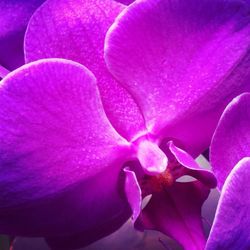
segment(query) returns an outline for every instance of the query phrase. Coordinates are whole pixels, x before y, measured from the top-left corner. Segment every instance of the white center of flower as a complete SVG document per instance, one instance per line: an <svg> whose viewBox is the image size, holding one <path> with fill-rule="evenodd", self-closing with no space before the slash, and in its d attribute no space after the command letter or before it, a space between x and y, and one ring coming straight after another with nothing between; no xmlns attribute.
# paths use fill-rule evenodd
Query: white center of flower
<svg viewBox="0 0 250 250"><path fill-rule="evenodd" d="M158 147L158 145L150 141L146 140L142 140L139 144L138 146L137 153L137 157L141 165L147 174L151 175L155 175L161 173L162 173L167 170L166 169L168 164L168 160L166 156L162 150Z"/></svg>

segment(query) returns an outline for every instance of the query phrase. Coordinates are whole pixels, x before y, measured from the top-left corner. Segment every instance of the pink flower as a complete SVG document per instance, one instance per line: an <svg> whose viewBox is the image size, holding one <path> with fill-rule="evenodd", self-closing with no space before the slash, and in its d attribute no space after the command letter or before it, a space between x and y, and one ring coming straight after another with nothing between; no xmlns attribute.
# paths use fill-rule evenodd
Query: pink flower
<svg viewBox="0 0 250 250"><path fill-rule="evenodd" d="M114 231L126 221L132 212L136 227L140 229L156 229L174 238L186 249L203 249L206 241L203 232L200 212L202 204L212 188L216 186L216 179L210 171L201 168L193 159L208 147L217 122L226 104L235 96L244 91L249 91L249 45L250 39L249 6L239 1L180 0L176 1L158 0L137 1L127 7L114 1L104 0L47 0L35 13L29 23L25 38L25 56L27 64L2 79L0 93L0 192L0 230L5 233L18 235L45 236L53 247L60 249L88 244ZM183 174L195 177L196 181L181 184L177 181ZM141 212L142 197L152 193L152 199Z"/></svg>

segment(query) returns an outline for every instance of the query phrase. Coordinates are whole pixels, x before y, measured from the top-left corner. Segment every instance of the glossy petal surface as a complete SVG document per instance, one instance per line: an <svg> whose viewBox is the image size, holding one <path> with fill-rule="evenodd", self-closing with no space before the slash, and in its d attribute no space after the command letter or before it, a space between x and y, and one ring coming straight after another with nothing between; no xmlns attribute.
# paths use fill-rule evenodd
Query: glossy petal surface
<svg viewBox="0 0 250 250"><path fill-rule="evenodd" d="M149 229L158 230L175 239L186 249L191 250L200 250L204 249L205 243L205 238L203 234L201 215L201 206L206 199L209 193L209 191L204 185L197 181L196 182L184 183L176 183L171 187L162 192L153 194L151 199L136 222L135 227L140 230Z"/></svg>
<svg viewBox="0 0 250 250"><path fill-rule="evenodd" d="M228 105L223 114L216 130L212 141L210 155L212 168L218 180L218 185L221 189L227 177L233 168L242 158L250 156L250 94L244 94L234 99L229 105Z"/></svg>
<svg viewBox="0 0 250 250"><path fill-rule="evenodd" d="M194 154L208 146L214 128L218 119L218 115L229 100L246 88L249 88L249 63L250 55L249 51L250 35L249 16L245 14L249 10L249 6L237 1L227 1L217 0L213 1L185 0L170 1L160 0L149 0L147 1L137 1L126 8L109 30L105 46L105 58L109 69L112 73L132 94L141 108L145 117L148 129L163 136L167 136L180 139L185 146L189 147L194 142L193 147L197 146L198 150L190 153Z"/></svg>
<svg viewBox="0 0 250 250"><path fill-rule="evenodd" d="M12 70L24 64L23 44L24 32L27 25L29 19L33 13L39 6L45 0L31 0L27 1L13 0L0 0L0 22L1 26L0 35L0 64L9 69Z"/></svg>
<svg viewBox="0 0 250 250"><path fill-rule="evenodd" d="M75 183L99 173L104 169L113 164L119 168L119 158L125 153L126 141L117 134L110 124L103 110L94 76L85 68L79 64L70 61L57 59L39 61L25 66L12 73L1 82L0 95L0 167L0 185L1 195L0 200L1 208L10 206L51 195Z"/></svg>
<svg viewBox="0 0 250 250"><path fill-rule="evenodd" d="M206 250L218 250L237 249L246 250L250 249L250 236L249 232L250 224L250 193L249 195L250 185L249 179L250 177L250 157L241 160L235 167L230 174L226 180L225 184L222 189L221 196L216 214L215 220L213 225L211 231L206 248Z"/></svg>
<svg viewBox="0 0 250 250"><path fill-rule="evenodd" d="M109 119L118 132L128 139L130 139L138 133L138 131L145 130L144 124L144 120L137 105L129 93L122 88L108 71L103 58L104 41L106 33L116 17L125 6L114 1L106 0L48 0L34 15L31 20L28 27L25 39L25 53L27 62L42 58L55 57L70 59L81 63L89 69L95 74L100 91L105 111Z"/></svg>

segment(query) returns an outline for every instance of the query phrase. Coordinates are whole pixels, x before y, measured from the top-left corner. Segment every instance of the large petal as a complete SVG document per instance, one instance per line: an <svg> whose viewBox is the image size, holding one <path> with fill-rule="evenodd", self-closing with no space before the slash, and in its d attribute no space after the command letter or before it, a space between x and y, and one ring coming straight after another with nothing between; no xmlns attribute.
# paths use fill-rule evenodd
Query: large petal
<svg viewBox="0 0 250 250"><path fill-rule="evenodd" d="M105 45L105 56L108 67L114 76L132 93L143 112L149 130L163 136L174 137L182 141L186 147L197 146L197 151L191 154L200 153L208 146L216 123L223 108L231 98L249 87L249 79L250 75L249 64L250 55L249 50L250 39L249 6L239 1L207 0L179 0L175 1L159 0L151 0L145 1L139 0L127 7L116 20L108 32Z"/></svg>
<svg viewBox="0 0 250 250"><path fill-rule="evenodd" d="M206 250L224 250L231 249L235 250L237 249L246 250L250 249L250 236L249 232L250 224L250 196L249 192L250 188L250 184L249 180L250 176L250 157L241 160L234 168L226 180L225 184L223 187L213 226L207 243Z"/></svg>
<svg viewBox="0 0 250 250"><path fill-rule="evenodd" d="M201 206L208 196L210 190L198 181L187 183L176 183L171 187L162 192L153 194L151 199L136 222L135 227L141 230L148 229L161 231L162 232L178 241L185 249L192 250L203 250L205 245L205 239L202 226L201 213Z"/></svg>
<svg viewBox="0 0 250 250"><path fill-rule="evenodd" d="M228 105L223 114L214 135L211 145L210 157L213 170L217 178L219 188L221 189L227 177L233 168L238 162L240 160L245 157L250 156L250 94L246 93L236 98Z"/></svg>
<svg viewBox="0 0 250 250"><path fill-rule="evenodd" d="M112 124L120 134L129 139L135 136L140 130L144 130L144 120L138 107L129 93L123 88L116 81L106 68L103 56L104 42L106 33L116 17L124 7L123 5L114 1L106 0L48 0L38 9L30 20L25 39L25 55L28 62L42 58L53 57L57 57L69 59L82 63L95 74L100 92L105 111Z"/></svg>
<svg viewBox="0 0 250 250"><path fill-rule="evenodd" d="M29 19L33 13L39 6L45 0L31 0L27 1L13 0L0 0L0 27L1 25L0 34L0 65L2 65L10 70L12 70L24 64L23 43L24 36L24 32L28 23Z"/></svg>
<svg viewBox="0 0 250 250"><path fill-rule="evenodd" d="M61 193L41 199L25 205L18 205L18 207L9 208L5 210L1 209L0 214L0 219L1 225L0 232L5 233L26 236L44 236L48 237L50 242L54 245L64 244L66 246L72 245L85 246L115 231L131 216L131 212L124 199L121 198L117 188L117 177L119 173L117 168L112 168L89 180L75 185Z"/></svg>
<svg viewBox="0 0 250 250"><path fill-rule="evenodd" d="M122 211L117 186L118 177L122 163L129 157L128 143L113 129L104 112L94 76L86 68L79 64L71 61L60 59L48 59L38 61L24 66L13 72L2 80L0 90L0 220L0 230L10 233L41 234L48 230L50 234L58 234L75 226L70 220L71 217L82 230L95 225L100 218L104 221L110 219L106 214L113 217ZM83 216L84 224L78 220L80 215L85 212L87 217ZM79 201L79 207L75 209L68 209L77 205ZM37 208L29 215L32 206ZM53 229L52 223L59 232ZM50 206L46 207L47 199ZM55 205L59 203L62 207ZM49 214L54 216L46 217ZM65 193L62 197L60 193Z"/></svg>

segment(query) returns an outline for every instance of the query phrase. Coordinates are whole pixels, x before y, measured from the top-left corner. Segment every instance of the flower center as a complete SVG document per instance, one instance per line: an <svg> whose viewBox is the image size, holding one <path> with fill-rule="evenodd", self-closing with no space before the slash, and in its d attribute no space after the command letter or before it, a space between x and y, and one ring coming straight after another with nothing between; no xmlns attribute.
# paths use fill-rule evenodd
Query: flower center
<svg viewBox="0 0 250 250"><path fill-rule="evenodd" d="M170 151L159 148L158 144L152 138L148 137L143 137L138 140L134 143L136 151L137 157L139 161L144 173L143 177L140 178L139 184L144 195L143 196L153 193L162 191L168 187L172 186L176 179L184 175L185 170L175 157Z"/></svg>
<svg viewBox="0 0 250 250"><path fill-rule="evenodd" d="M172 186L176 180L177 179L185 174L185 170L182 166L175 158L171 157L168 160L167 166L166 170L161 173L155 174L149 173L151 174L145 174L142 178L140 182L140 186L142 191L144 195L145 196L152 193L160 192L167 188L168 187Z"/></svg>
<svg viewBox="0 0 250 250"><path fill-rule="evenodd" d="M143 179L143 189L145 188L145 184L147 189L152 189L149 191L154 192L160 192L166 188L166 187L170 187L174 183L174 179L172 175L168 169L163 173L155 176L153 176L145 175Z"/></svg>

